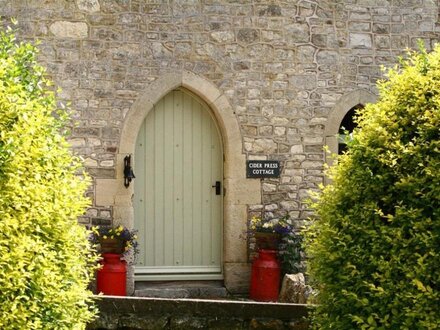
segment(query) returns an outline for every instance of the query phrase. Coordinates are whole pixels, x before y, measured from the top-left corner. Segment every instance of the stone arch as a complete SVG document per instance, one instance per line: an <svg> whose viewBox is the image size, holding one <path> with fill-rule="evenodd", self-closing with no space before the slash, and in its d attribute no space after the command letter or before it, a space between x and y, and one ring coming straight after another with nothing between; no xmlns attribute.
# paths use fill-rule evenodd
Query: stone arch
<svg viewBox="0 0 440 330"><path fill-rule="evenodd" d="M133 228L134 220L134 214L132 202L133 190L133 184L127 190L123 183L123 158L129 154L134 154L136 138L142 122L157 102L169 92L177 88L182 87L193 93L207 104L211 110L219 127L224 150L224 186L226 192L224 198L224 234L223 269L225 285L231 292L247 291L250 271L248 261L246 240L241 239L241 234L246 231L247 205L261 203L261 190L258 180L247 180L245 174L245 156L242 151L242 140L235 114L226 96L211 82L190 72L184 71L164 75L148 85L140 95L126 115L122 128L116 167L116 179L97 180L96 187L96 195L97 201L102 200L113 207L113 221ZM134 280L133 274L128 273L128 291L133 290Z"/></svg>
<svg viewBox="0 0 440 330"><path fill-rule="evenodd" d="M325 145L327 145L331 154L337 154L338 150L338 142L337 135L339 131L340 125L343 119L348 112L354 107L360 105L365 105L368 103L373 103L377 101L377 96L369 91L363 90L355 90L344 95L337 101L332 110L327 120L324 133L325 135ZM326 163L330 166L333 162L333 158L326 153Z"/></svg>

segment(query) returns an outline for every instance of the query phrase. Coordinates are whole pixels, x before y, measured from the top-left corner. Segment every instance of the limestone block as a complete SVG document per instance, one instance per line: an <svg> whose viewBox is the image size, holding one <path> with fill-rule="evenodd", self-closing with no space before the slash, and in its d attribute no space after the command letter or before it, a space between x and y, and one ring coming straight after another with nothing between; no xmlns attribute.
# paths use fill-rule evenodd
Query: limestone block
<svg viewBox="0 0 440 330"><path fill-rule="evenodd" d="M277 144L271 139L255 139L255 141L252 145L252 150L250 150L251 152L258 153L273 154L276 152L277 148Z"/></svg>
<svg viewBox="0 0 440 330"><path fill-rule="evenodd" d="M152 43L151 44L151 49L153 56L153 58L158 59L160 59L171 58L173 53L166 47L160 42L154 42Z"/></svg>
<svg viewBox="0 0 440 330"><path fill-rule="evenodd" d="M201 95L208 104L215 101L221 96L220 91L216 86L212 84L192 73L185 70L182 75L182 86L194 91L199 95Z"/></svg>
<svg viewBox="0 0 440 330"><path fill-rule="evenodd" d="M264 182L262 186L263 192L275 192L277 189L277 185L275 184L265 183Z"/></svg>
<svg viewBox="0 0 440 330"><path fill-rule="evenodd" d="M301 273L297 274L286 274L283 279L282 286L279 296L279 301L285 303L299 303L306 304L306 287L304 275Z"/></svg>
<svg viewBox="0 0 440 330"><path fill-rule="evenodd" d="M225 147L224 151L226 155L234 155L234 157L242 157L242 141L238 123L227 97L223 93L209 105L215 109L215 113L219 115L216 118L221 130L224 135Z"/></svg>
<svg viewBox="0 0 440 330"><path fill-rule="evenodd" d="M308 90L316 88L316 76L314 75L295 75L290 78L290 83L301 90L305 90L304 89Z"/></svg>
<svg viewBox="0 0 440 330"><path fill-rule="evenodd" d="M51 24L49 29L56 37L65 38L86 38L88 35L88 28L86 23L82 22L72 22L62 21L58 21Z"/></svg>
<svg viewBox="0 0 440 330"><path fill-rule="evenodd" d="M211 38L215 41L219 43L222 43L234 41L234 36L233 32L229 31L215 31L210 34Z"/></svg>
<svg viewBox="0 0 440 330"><path fill-rule="evenodd" d="M224 258L225 262L247 262L247 241L246 237L247 223L247 211L245 205L225 205L225 212L224 235L224 240L226 243L224 249Z"/></svg>
<svg viewBox="0 0 440 330"><path fill-rule="evenodd" d="M297 61L300 63L309 63L313 62L314 58L314 54L317 49L316 47L306 45L304 46L298 46L297 49Z"/></svg>
<svg viewBox="0 0 440 330"><path fill-rule="evenodd" d="M249 290L251 270L251 265L248 263L225 263L224 268L225 272L225 276L224 283L228 291L234 294L237 293L247 293Z"/></svg>
<svg viewBox="0 0 440 330"><path fill-rule="evenodd" d="M96 187L95 202L96 206L113 206L115 201L115 197L118 189L117 186L117 180L113 179L96 179Z"/></svg>
<svg viewBox="0 0 440 330"><path fill-rule="evenodd" d="M267 204L269 205L265 205L264 210L265 208L265 211L271 212L276 210L278 209L278 205L276 204Z"/></svg>
<svg viewBox="0 0 440 330"><path fill-rule="evenodd" d="M277 126L274 130L274 134L277 136L281 136L286 134L286 127Z"/></svg>
<svg viewBox="0 0 440 330"><path fill-rule="evenodd" d="M256 204L261 202L261 193L260 180L251 179L247 179L243 177L242 179L225 179L224 182L228 201L231 205L235 205ZM245 169L243 166L243 172Z"/></svg>
<svg viewBox="0 0 440 330"><path fill-rule="evenodd" d="M375 37L375 44L377 48L381 49L385 49L390 48L390 40L389 36L378 35L376 36Z"/></svg>
<svg viewBox="0 0 440 330"><path fill-rule="evenodd" d="M317 53L317 62L320 64L328 64L335 65L337 64L339 60L339 56L338 52L329 50L322 50Z"/></svg>
<svg viewBox="0 0 440 330"><path fill-rule="evenodd" d="M301 145L293 145L290 149L290 151L292 154L303 153L304 151L303 146Z"/></svg>
<svg viewBox="0 0 440 330"><path fill-rule="evenodd" d="M100 11L100 5L98 0L77 0L77 5L79 9L79 10L86 11L90 13L96 12Z"/></svg>
<svg viewBox="0 0 440 330"><path fill-rule="evenodd" d="M69 139L68 143L69 142L73 148L84 147L86 144L86 142L84 138L75 138L73 139Z"/></svg>
<svg viewBox="0 0 440 330"><path fill-rule="evenodd" d="M371 34L361 33L350 33L349 40L350 47L355 48L371 48L372 46L372 38Z"/></svg>
<svg viewBox="0 0 440 330"><path fill-rule="evenodd" d="M240 29L237 34L237 41L245 43L249 43L256 42L258 39L258 30L254 29L246 28L242 28L244 29Z"/></svg>
<svg viewBox="0 0 440 330"><path fill-rule="evenodd" d="M93 167L98 165L97 161L91 158L86 158L84 161L84 166L87 167Z"/></svg>
<svg viewBox="0 0 440 330"><path fill-rule="evenodd" d="M280 204L281 208L282 208L288 211L295 210L299 208L299 206L298 202L292 201L282 201Z"/></svg>
<svg viewBox="0 0 440 330"><path fill-rule="evenodd" d="M286 26L286 33L289 43L300 43L309 42L310 36L310 32L309 27L307 24L303 23L295 23L290 25Z"/></svg>

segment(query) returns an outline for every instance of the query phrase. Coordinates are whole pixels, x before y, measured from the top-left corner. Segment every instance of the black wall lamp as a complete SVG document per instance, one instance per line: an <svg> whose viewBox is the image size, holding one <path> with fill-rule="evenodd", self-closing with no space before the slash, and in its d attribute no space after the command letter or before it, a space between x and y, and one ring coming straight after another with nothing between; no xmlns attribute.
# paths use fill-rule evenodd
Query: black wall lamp
<svg viewBox="0 0 440 330"><path fill-rule="evenodd" d="M130 183L135 177L131 164L131 155L128 155L124 157L124 185L127 189L129 187Z"/></svg>

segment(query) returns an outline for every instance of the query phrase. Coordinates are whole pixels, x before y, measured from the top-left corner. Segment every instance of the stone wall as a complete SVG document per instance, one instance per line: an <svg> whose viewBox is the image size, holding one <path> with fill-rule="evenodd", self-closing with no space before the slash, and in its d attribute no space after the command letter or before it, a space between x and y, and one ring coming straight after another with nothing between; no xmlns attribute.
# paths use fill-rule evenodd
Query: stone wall
<svg viewBox="0 0 440 330"><path fill-rule="evenodd" d="M230 301L198 300L179 300L144 298L101 297L97 302L100 313L98 319L86 328L90 330L97 329L207 329L223 329L227 330L238 329L277 329L306 330L310 328L307 319L310 306L296 304L265 303Z"/></svg>
<svg viewBox="0 0 440 330"><path fill-rule="evenodd" d="M5 26L12 16L19 20L19 38L29 40L40 40L40 59L57 85L62 88L61 99L70 103L77 125L72 128L71 144L74 150L84 158L86 166L95 181L89 193L94 199L93 205L80 221L85 224L109 224L119 216L115 210L114 197L102 198L96 190L100 183L104 192L120 189L105 184L118 177L118 155L126 116L154 83L162 84L160 79L168 74L189 73L210 83L223 98L218 106L238 124L240 135L233 143L244 156L235 163L244 163L244 159L269 159L282 161L281 178L235 182L237 206L226 205L225 216L240 218L242 224L253 215L276 217L289 214L297 226L301 226L310 213L304 203L309 191L323 182L324 147L335 133L329 127L339 127L338 122L350 107L374 99L376 81L383 76L381 66L392 66L407 47L415 47L419 38L429 50L439 38L438 3L432 0L362 0L220 1L60 0L0 0L0 12ZM238 274L244 270L233 263L244 262L226 253L226 257ZM122 213L130 212L130 197L124 197ZM236 235L238 228L226 224L225 235ZM246 186L251 191L258 190L257 198L247 198Z"/></svg>
<svg viewBox="0 0 440 330"><path fill-rule="evenodd" d="M5 25L11 17L18 18L21 38L41 40L41 58L55 82L63 89L61 98L71 103L78 126L74 128L71 142L75 151L84 157L87 168L94 178L114 178L117 149L122 122L128 110L147 84L168 71L187 70L207 78L227 95L242 132L243 151L249 159L279 159L284 163L281 179L265 180L261 185L263 199L261 204L249 206L252 213L268 212L276 216L288 213L295 219L305 219L308 214L302 203L307 191L323 181L323 134L328 116L337 100L346 93L359 88L374 92L374 84L381 75L380 65L390 66L406 47L414 47L420 37L429 49L438 39L437 2L425 0L290 1L274 3L270 1L180 1L93 0L9 1L1 0L0 13ZM95 205L81 221L88 224L108 224L112 216L112 209Z"/></svg>

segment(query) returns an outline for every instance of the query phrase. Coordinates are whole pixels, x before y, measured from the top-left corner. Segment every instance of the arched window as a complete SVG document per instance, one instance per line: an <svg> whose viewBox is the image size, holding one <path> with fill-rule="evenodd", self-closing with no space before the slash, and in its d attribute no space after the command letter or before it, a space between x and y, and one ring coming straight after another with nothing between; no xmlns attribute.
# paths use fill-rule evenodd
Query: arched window
<svg viewBox="0 0 440 330"><path fill-rule="evenodd" d="M325 162L330 166L335 162L334 154L341 154L346 146L344 136L348 131L348 133L352 132L356 125L353 119L356 117L356 111L363 108L365 104L375 102L378 97L374 94L365 90L355 90L340 97L340 98L335 104L329 115L325 128L325 144L328 148L329 153L325 153ZM328 178L325 178L325 182L328 183Z"/></svg>
<svg viewBox="0 0 440 330"><path fill-rule="evenodd" d="M338 153L339 155L343 153L346 149L347 145L346 146L347 136L348 135L353 132L354 129L357 125L353 118L355 118L358 111L364 108L364 105L360 104L358 104L350 109L346 114L343 119L340 125L338 135Z"/></svg>

